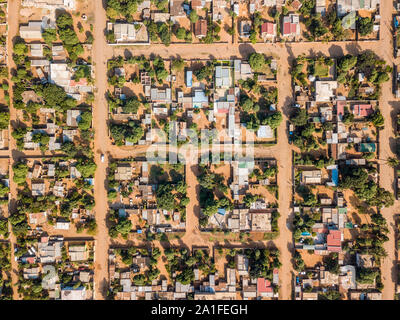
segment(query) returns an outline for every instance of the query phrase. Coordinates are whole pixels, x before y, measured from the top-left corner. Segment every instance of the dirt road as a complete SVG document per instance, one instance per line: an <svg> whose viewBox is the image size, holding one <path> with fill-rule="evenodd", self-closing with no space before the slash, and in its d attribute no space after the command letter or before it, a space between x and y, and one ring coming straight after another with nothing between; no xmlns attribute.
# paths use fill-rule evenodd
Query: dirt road
<svg viewBox="0 0 400 320"><path fill-rule="evenodd" d="M95 37L93 59L95 68L96 84L97 91L93 113L93 121L95 132L94 147L95 159L97 166L95 177L94 197L96 202L95 209L96 220L98 227L96 239L95 266L95 289L94 298L98 300L105 298L108 281L108 250L109 242L108 231L106 223L108 206L107 199L107 176L106 172L108 164L107 152L109 149L110 141L108 137L107 121L108 115L108 109L105 97L107 85L107 61L102 48L108 47L105 40L104 32L106 17L102 1L95 1L95 8L94 39ZM101 161L101 154L104 154L104 162Z"/></svg>
<svg viewBox="0 0 400 320"><path fill-rule="evenodd" d="M395 286L398 278L397 273L397 265L395 257L395 249L394 216L399 208L399 203L397 200L393 208L383 209L382 213L386 220L390 231L388 235L389 240L385 243L384 247L388 255L383 261L381 269L382 275L382 279L384 286L383 295L383 299L390 300L394 298ZM399 105L399 102L393 102L392 85L392 81L388 81L382 85L382 93L380 103L380 107L382 114L385 119L385 125L384 129L380 131L379 140L379 145L380 159L387 159L393 156L394 147L390 140L394 138L393 123L393 105ZM379 47L381 57L385 59L389 65L398 64L399 60L394 59L393 54L393 40L391 24L392 14L392 6L387 3L381 8L381 16L382 20L380 37L381 39ZM387 165L387 162L381 160L380 171L380 185L386 189L394 191L394 169Z"/></svg>
<svg viewBox="0 0 400 320"><path fill-rule="evenodd" d="M292 60L301 54L312 55L320 53L334 57L338 57L348 53L355 54L367 49L372 49L389 63L400 62L393 60L391 38L392 3L385 1L381 5L381 40L377 42L358 42L315 43L241 44L215 44L211 45L197 44L192 46L183 44L172 45L168 47L161 45L153 45L146 47L120 47L114 48L107 45L105 39L106 18L103 1L95 1L95 8L93 64L95 68L96 88L96 98L93 113L93 123L95 130L94 150L97 167L95 178L95 194L96 204L95 209L98 231L96 237L95 272L95 299L104 299L108 280L107 257L109 242L106 218L108 208L107 199L107 175L108 157L119 158L132 157L142 153L146 150L140 147L130 151L110 145L107 126L108 110L105 95L107 88L107 60L118 55L143 55L148 56L156 54L164 58L181 57L186 59L245 58L253 52L261 52L279 59L278 81L279 95L278 108L283 111L283 121L278 131L278 146L255 151L258 155L265 154L276 158L279 166L278 182L279 188L279 209L281 216L279 221L280 235L274 242L281 252L282 267L280 273L281 288L280 299L290 299L292 292L292 266L291 262L292 234L288 228L291 224L292 172L292 150L288 143L286 124L292 101L291 79L289 71ZM200 234L198 226L198 187L196 183L196 166L187 166L186 178L190 200L187 210L187 232L181 241L189 247L193 245L207 245ZM389 256L383 261L382 269L384 286L383 299L393 299L395 274L393 215L400 206L398 201L394 207L382 211L389 224L390 232L389 237L390 241L384 244ZM400 109L400 102L394 100L391 91L391 81L382 87L383 92L380 104L381 110L385 118L385 128L380 135L380 146L381 160L393 155L393 147L389 142L393 135L391 116L392 106ZM393 170L384 163L381 167L380 183L384 187L393 191ZM8 53L12 52L12 40L18 32L18 19L10 19L8 26ZM9 10L15 17L19 11L19 0L9 0ZM11 166L17 155L15 142L11 137L10 152ZM16 186L11 182L11 197L16 200ZM16 117L15 109L11 108L11 121L15 121ZM15 201L10 202L10 211L15 209ZM105 154L105 161L101 163L100 154ZM13 284L18 280L13 273ZM10 68L14 67L13 62L9 59ZM15 238L11 236L11 241L15 244ZM10 177L12 177L12 168L10 168ZM13 262L13 270L17 264Z"/></svg>
<svg viewBox="0 0 400 320"><path fill-rule="evenodd" d="M7 60L9 71L10 71L16 67L12 58L13 46L13 41L19 31L19 23L18 18L16 18L20 8L20 0L10 0L8 3L8 24L7 47ZM10 166L9 170L10 184L10 190L11 200L9 204L9 214L13 213L16 209L17 189L17 185L12 182L13 172L12 167L14 162L18 160L15 150L17 149L15 141L10 134L9 150ZM16 243L16 238L12 232L10 234L10 241L12 245L11 260L12 271L11 273L13 288L13 299L16 300L20 297L17 291L18 273L18 265L14 257L14 247ZM17 118L15 108L10 108L10 124L14 123ZM13 101L13 92L12 88L13 84L12 79L11 72L9 73L10 101ZM11 224L9 226L11 229Z"/></svg>

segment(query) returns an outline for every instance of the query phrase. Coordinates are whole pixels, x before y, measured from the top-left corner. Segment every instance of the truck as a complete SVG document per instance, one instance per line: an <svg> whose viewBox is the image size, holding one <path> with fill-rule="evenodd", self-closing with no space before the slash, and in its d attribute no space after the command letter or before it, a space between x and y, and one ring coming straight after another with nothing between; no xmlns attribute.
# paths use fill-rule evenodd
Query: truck
<svg viewBox="0 0 400 320"><path fill-rule="evenodd" d="M397 113L396 120L396 137L399 137L400 135L400 112L398 115Z"/></svg>
<svg viewBox="0 0 400 320"><path fill-rule="evenodd" d="M399 57L400 55L400 49L399 51L400 45L400 31L399 33L400 25L400 16L395 16L394 19L393 23L394 27L394 55L395 57Z"/></svg>
<svg viewBox="0 0 400 320"><path fill-rule="evenodd" d="M292 144L294 136L294 125L290 123L289 126L289 144Z"/></svg>
<svg viewBox="0 0 400 320"><path fill-rule="evenodd" d="M396 188L396 200L398 200L400 196L400 169L397 169L396 172L396 177L397 181Z"/></svg>
<svg viewBox="0 0 400 320"><path fill-rule="evenodd" d="M396 65L394 68L394 76L393 87L394 87L393 91L396 98L400 98L400 74L399 69Z"/></svg>

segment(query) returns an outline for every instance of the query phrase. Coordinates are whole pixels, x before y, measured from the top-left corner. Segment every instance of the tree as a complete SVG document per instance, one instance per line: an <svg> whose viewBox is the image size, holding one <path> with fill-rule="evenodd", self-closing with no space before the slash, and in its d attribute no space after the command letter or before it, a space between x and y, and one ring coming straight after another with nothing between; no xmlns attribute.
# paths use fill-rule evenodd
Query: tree
<svg viewBox="0 0 400 320"><path fill-rule="evenodd" d="M339 60L338 66L340 70L345 71L351 70L351 69L355 67L358 61L358 57L354 55L347 55L345 56Z"/></svg>
<svg viewBox="0 0 400 320"><path fill-rule="evenodd" d="M252 70L256 72L262 70L264 67L266 63L266 60L264 55L260 53L257 53L253 52L249 57L249 63Z"/></svg>
<svg viewBox="0 0 400 320"><path fill-rule="evenodd" d="M28 48L24 42L19 42L14 45L13 52L17 55L26 55L28 52Z"/></svg>
<svg viewBox="0 0 400 320"><path fill-rule="evenodd" d="M360 17L357 23L357 27L360 34L360 35L365 36L369 34L373 31L373 20L367 17L362 18Z"/></svg>
<svg viewBox="0 0 400 320"><path fill-rule="evenodd" d="M42 36L46 44L50 45L55 41L57 40L57 33L56 29L52 29L48 28L43 30Z"/></svg>
<svg viewBox="0 0 400 320"><path fill-rule="evenodd" d="M121 218L120 218L115 228L117 232L124 236L128 235L132 229L132 223L129 219Z"/></svg>
<svg viewBox="0 0 400 320"><path fill-rule="evenodd" d="M88 158L81 158L76 166L76 169L81 173L84 178L88 178L93 177L96 170L97 166L93 160Z"/></svg>
<svg viewBox="0 0 400 320"><path fill-rule="evenodd" d="M186 29L179 27L181 28L178 28L175 34L178 39L184 40L186 36Z"/></svg>
<svg viewBox="0 0 400 320"><path fill-rule="evenodd" d="M27 174L28 172L28 166L24 163L20 162L15 164L14 163L13 170L14 175L13 177L13 181L19 185L21 185L25 183Z"/></svg>
<svg viewBox="0 0 400 320"><path fill-rule="evenodd" d="M183 59L179 58L181 59L174 59L172 62L172 69L178 71L182 71L184 68L185 63Z"/></svg>
<svg viewBox="0 0 400 320"><path fill-rule="evenodd" d="M267 117L268 118L264 119L263 124L269 125L272 129L274 129L278 128L283 119L282 113L278 111L279 112L275 112Z"/></svg>
<svg viewBox="0 0 400 320"><path fill-rule="evenodd" d="M161 184L160 186L159 184L156 194L156 199L158 207L159 207L168 211L172 211L175 207L175 197L172 193L173 189L172 185L168 184Z"/></svg>
<svg viewBox="0 0 400 320"><path fill-rule="evenodd" d="M199 19L199 17L196 11L194 10L192 10L189 15L189 19L191 22L192 23L196 23Z"/></svg>
<svg viewBox="0 0 400 320"><path fill-rule="evenodd" d="M10 115L8 111L0 111L0 130L2 130L7 129L9 125Z"/></svg>
<svg viewBox="0 0 400 320"><path fill-rule="evenodd" d="M136 114L138 111L140 106L140 102L134 97L127 99L125 103L122 108L124 113L129 113Z"/></svg>
<svg viewBox="0 0 400 320"><path fill-rule="evenodd" d="M85 78L89 80L91 78L90 74L90 70L89 66L85 65L79 65L76 70L74 75L74 79L77 81L78 81L82 78Z"/></svg>
<svg viewBox="0 0 400 320"><path fill-rule="evenodd" d="M389 157L386 161L387 161L387 163L390 167L395 168L399 166L400 162L397 158L393 157Z"/></svg>
<svg viewBox="0 0 400 320"><path fill-rule="evenodd" d="M370 117L370 120L374 126L378 129L382 129L384 125L384 120L383 116L380 111L381 110L376 110L374 114Z"/></svg>
<svg viewBox="0 0 400 320"><path fill-rule="evenodd" d="M80 117L80 122L79 120L78 126L80 130L89 130L91 126L92 122L92 113L88 111L84 112L83 112Z"/></svg>
<svg viewBox="0 0 400 320"><path fill-rule="evenodd" d="M293 124L297 126L303 126L307 124L308 119L307 112L305 109L299 108L297 109L296 109L295 113L290 119Z"/></svg>

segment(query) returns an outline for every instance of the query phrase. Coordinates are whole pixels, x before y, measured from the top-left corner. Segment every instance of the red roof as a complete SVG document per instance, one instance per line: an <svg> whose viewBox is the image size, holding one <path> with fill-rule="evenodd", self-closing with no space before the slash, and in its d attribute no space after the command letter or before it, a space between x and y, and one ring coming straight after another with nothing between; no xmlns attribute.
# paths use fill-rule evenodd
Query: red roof
<svg viewBox="0 0 400 320"><path fill-rule="evenodd" d="M292 2L291 7L297 11L298 10L301 8L302 4L300 1L296 0Z"/></svg>
<svg viewBox="0 0 400 320"><path fill-rule="evenodd" d="M26 261L30 264L34 264L35 262L35 257L29 257L25 259L27 260Z"/></svg>
<svg viewBox="0 0 400 320"><path fill-rule="evenodd" d="M261 34L266 33L270 35L274 35L274 23L268 22L266 22L261 25Z"/></svg>
<svg viewBox="0 0 400 320"><path fill-rule="evenodd" d="M271 282L269 280L262 278L258 278L257 281L257 291L258 293L273 292L273 288L271 286Z"/></svg>
<svg viewBox="0 0 400 320"><path fill-rule="evenodd" d="M75 86L79 85L80 86L87 85L87 79L85 78L81 78L77 83L75 80L71 80L70 82L70 86Z"/></svg>
<svg viewBox="0 0 400 320"><path fill-rule="evenodd" d="M341 115L343 116L344 114L344 109L346 102L344 101L338 101L337 104L337 114L338 116Z"/></svg>
<svg viewBox="0 0 400 320"><path fill-rule="evenodd" d="M341 251L341 247L336 247L328 246L327 249L329 252L339 252Z"/></svg>
<svg viewBox="0 0 400 320"><path fill-rule="evenodd" d="M284 22L283 30L283 34L290 34L291 26L290 27L291 23L289 22L285 23Z"/></svg>
<svg viewBox="0 0 400 320"><path fill-rule="evenodd" d="M194 26L194 32L196 37L201 36L206 36L207 34L207 21L203 19L201 19L196 22Z"/></svg>
<svg viewBox="0 0 400 320"><path fill-rule="evenodd" d="M355 105L353 111L354 109L354 114L359 116L366 117L370 115L374 112L372 105Z"/></svg>
<svg viewBox="0 0 400 320"><path fill-rule="evenodd" d="M273 270L273 274L278 274L279 272L280 271L276 268L274 269Z"/></svg>
<svg viewBox="0 0 400 320"><path fill-rule="evenodd" d="M297 24L291 23L290 26L290 33L296 33L297 28Z"/></svg>
<svg viewBox="0 0 400 320"><path fill-rule="evenodd" d="M328 249L329 251L329 247L338 247L340 252L341 246L341 235L342 235L341 231L337 230L330 230L330 231L327 237L327 243Z"/></svg>

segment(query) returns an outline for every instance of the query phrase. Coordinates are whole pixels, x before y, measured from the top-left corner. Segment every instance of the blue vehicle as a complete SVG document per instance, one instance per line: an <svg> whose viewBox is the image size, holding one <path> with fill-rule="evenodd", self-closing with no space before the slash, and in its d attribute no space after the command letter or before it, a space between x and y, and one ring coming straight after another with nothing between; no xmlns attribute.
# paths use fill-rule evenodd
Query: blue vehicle
<svg viewBox="0 0 400 320"><path fill-rule="evenodd" d="M294 127L293 124L290 124L289 127L289 144L292 144L294 136L293 131L294 131Z"/></svg>

